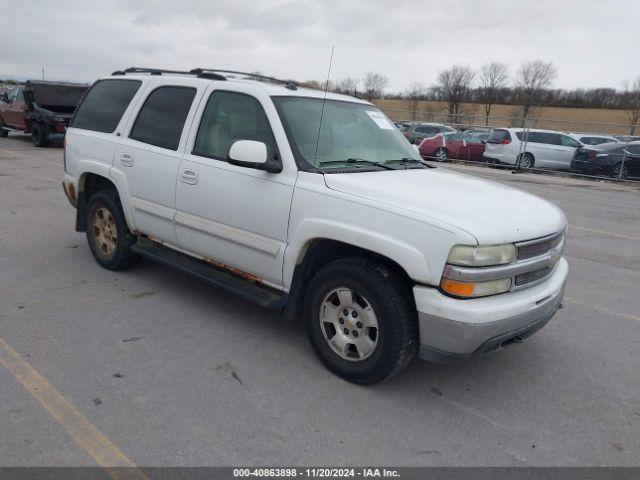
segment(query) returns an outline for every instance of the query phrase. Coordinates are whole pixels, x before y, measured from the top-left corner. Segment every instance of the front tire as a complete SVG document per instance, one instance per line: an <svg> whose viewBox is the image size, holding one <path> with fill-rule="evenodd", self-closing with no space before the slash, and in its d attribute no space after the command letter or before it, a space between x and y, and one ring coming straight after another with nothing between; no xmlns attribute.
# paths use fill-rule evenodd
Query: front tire
<svg viewBox="0 0 640 480"><path fill-rule="evenodd" d="M48 147L48 141L46 128L42 125L37 123L33 123L31 130L32 141L35 147Z"/></svg>
<svg viewBox="0 0 640 480"><path fill-rule="evenodd" d="M3 128L5 125L3 120L1 118L0 121L0 136L1 138L5 138L8 137L8 130L7 130Z"/></svg>
<svg viewBox="0 0 640 480"><path fill-rule="evenodd" d="M418 343L417 314L408 286L392 271L381 265L359 258L334 261L321 269L310 282L305 301L305 319L311 344L315 352L325 366L334 373L349 381L360 384L373 384L389 379L405 368L417 353Z"/></svg>
<svg viewBox="0 0 640 480"><path fill-rule="evenodd" d="M136 243L137 237L129 231L117 193L112 190L103 190L91 196L86 209L86 223L87 229L86 233L89 246L96 261L103 267L110 270L122 270L132 267L140 260L140 256L132 251L131 247Z"/></svg>

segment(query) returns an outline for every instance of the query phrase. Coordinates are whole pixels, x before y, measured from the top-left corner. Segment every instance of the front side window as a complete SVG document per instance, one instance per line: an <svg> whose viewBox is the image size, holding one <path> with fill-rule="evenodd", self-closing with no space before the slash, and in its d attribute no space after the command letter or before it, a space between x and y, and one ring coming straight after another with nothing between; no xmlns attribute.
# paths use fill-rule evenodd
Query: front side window
<svg viewBox="0 0 640 480"><path fill-rule="evenodd" d="M176 86L164 86L156 89L149 95L140 111L130 134L129 138L170 150L177 150L187 116L196 93L196 88Z"/></svg>
<svg viewBox="0 0 640 480"><path fill-rule="evenodd" d="M580 146L580 145L577 141L566 135L561 135L560 137L562 146L577 148L581 147Z"/></svg>
<svg viewBox="0 0 640 480"><path fill-rule="evenodd" d="M297 97L272 97L281 119L288 131L289 139L298 155L308 166L321 170L336 169L358 170L368 162L384 163L409 159L415 163L420 161L419 154L386 116L376 106L346 101L328 100L324 102L322 98Z"/></svg>
<svg viewBox="0 0 640 480"><path fill-rule="evenodd" d="M632 155L636 156L640 155L640 145L629 145L627 149L628 152Z"/></svg>
<svg viewBox="0 0 640 480"><path fill-rule="evenodd" d="M24 103L24 96L23 91L22 89L18 89L13 100L13 102L18 103Z"/></svg>
<svg viewBox="0 0 640 480"><path fill-rule="evenodd" d="M76 128L108 133L114 132L126 109L138 90L142 82L138 80L123 80L109 79L96 82L80 104L70 126Z"/></svg>
<svg viewBox="0 0 640 480"><path fill-rule="evenodd" d="M210 97L204 111L194 146L193 154L227 161L228 154L232 144L239 140L251 140L266 143L269 158L273 158L276 153L276 143L267 117L261 105L257 99L249 95L235 92L223 91L215 91Z"/></svg>

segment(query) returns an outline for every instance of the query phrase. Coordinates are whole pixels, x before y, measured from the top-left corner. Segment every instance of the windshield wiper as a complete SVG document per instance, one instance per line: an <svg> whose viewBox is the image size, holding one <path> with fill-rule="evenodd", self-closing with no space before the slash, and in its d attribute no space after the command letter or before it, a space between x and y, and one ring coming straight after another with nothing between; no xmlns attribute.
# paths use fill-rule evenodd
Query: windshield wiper
<svg viewBox="0 0 640 480"><path fill-rule="evenodd" d="M425 166L429 168L436 168L436 167L429 164L422 160L420 160L408 157L404 157L400 159L397 159L387 160L387 162L397 162L402 164L413 163L417 163L421 165Z"/></svg>
<svg viewBox="0 0 640 480"><path fill-rule="evenodd" d="M396 170L393 168L388 166L383 163L359 158L353 158L353 157L345 160L329 161L319 163L320 166L325 165L331 164L348 163L350 164L363 163L376 166L388 170Z"/></svg>

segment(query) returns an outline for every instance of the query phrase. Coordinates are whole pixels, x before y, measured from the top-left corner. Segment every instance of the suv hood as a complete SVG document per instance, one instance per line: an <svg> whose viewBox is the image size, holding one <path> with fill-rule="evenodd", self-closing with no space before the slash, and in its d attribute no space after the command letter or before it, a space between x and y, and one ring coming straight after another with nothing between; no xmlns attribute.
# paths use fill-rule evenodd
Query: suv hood
<svg viewBox="0 0 640 480"><path fill-rule="evenodd" d="M406 170L332 174L324 174L326 184L329 189L356 196L390 207L410 212L423 218L425 222L434 221L461 229L474 236L480 244L495 244L528 240L556 233L565 227L567 221L562 211L553 204L536 196L507 186L468 175L460 174L438 169L414 169Z"/></svg>

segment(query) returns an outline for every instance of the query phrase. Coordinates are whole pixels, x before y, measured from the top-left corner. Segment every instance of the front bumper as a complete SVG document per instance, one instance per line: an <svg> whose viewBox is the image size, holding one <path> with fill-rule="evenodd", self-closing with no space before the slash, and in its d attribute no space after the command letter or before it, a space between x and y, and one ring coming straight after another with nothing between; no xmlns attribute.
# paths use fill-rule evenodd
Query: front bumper
<svg viewBox="0 0 640 480"><path fill-rule="evenodd" d="M543 282L529 288L489 297L467 300L454 299L443 294L436 289L416 285L413 290L419 317L420 343L420 358L439 363L450 363L493 352L512 343L518 343L544 326L554 314L561 304L568 274L568 264L563 257L558 262L552 274Z"/></svg>

